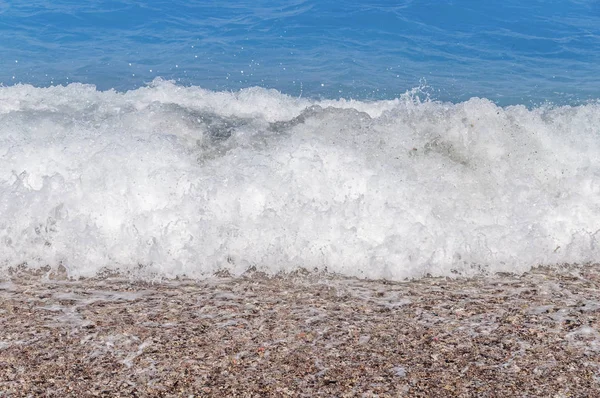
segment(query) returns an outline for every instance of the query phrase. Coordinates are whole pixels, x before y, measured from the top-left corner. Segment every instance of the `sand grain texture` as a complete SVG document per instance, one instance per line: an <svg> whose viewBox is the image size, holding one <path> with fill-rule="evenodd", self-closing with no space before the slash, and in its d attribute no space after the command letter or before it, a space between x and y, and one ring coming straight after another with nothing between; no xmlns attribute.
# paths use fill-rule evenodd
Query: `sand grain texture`
<svg viewBox="0 0 600 398"><path fill-rule="evenodd" d="M600 395L600 266L565 267L558 271L540 269L526 275L451 280L431 278L402 283L357 280L325 275L303 275L269 278L256 274L238 278L217 278L205 281L173 281L154 284L115 278L76 281L45 279L22 273L0 283L0 397L50 396L55 397L119 396L126 397L225 396L448 397L588 397Z"/></svg>

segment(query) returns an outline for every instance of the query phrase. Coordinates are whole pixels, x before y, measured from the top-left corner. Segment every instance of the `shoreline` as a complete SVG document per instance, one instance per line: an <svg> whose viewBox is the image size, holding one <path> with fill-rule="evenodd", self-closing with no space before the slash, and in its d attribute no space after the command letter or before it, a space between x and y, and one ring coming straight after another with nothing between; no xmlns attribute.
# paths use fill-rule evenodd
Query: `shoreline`
<svg viewBox="0 0 600 398"><path fill-rule="evenodd" d="M302 275L268 278L259 274L234 278L223 277L202 281L133 282L122 278L42 281L39 277L21 274L0 281L0 397L51 396L241 396L334 396L435 397L556 396L589 397L600 393L600 264L556 269L539 268L521 276L509 275L463 279L426 278L408 282L367 281L328 275Z"/></svg>

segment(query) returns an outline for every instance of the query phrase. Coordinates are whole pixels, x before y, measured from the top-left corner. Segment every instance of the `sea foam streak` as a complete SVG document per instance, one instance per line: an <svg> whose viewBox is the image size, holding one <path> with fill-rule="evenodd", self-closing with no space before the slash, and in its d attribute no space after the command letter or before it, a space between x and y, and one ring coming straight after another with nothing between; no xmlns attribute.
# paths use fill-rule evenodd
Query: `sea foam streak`
<svg viewBox="0 0 600 398"><path fill-rule="evenodd" d="M597 103L573 107L499 107L482 98L456 104L422 101L411 95L384 102L316 101L292 98L275 91L253 88L234 93L209 91L158 80L147 87L124 93L97 91L94 87L76 84L46 88L21 85L0 88L0 274L24 262L30 267L63 265L72 276L91 276L105 268L141 275L204 277L224 268L237 275L252 267L271 273L315 268L358 277L402 279L430 275L464 275L500 271L523 272L538 264L579 263L596 260L600 254L600 107Z"/></svg>

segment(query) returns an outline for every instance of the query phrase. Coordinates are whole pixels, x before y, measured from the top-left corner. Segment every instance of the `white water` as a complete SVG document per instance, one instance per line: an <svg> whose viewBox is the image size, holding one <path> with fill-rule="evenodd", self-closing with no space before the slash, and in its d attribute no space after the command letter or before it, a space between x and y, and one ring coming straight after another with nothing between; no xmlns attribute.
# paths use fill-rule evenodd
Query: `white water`
<svg viewBox="0 0 600 398"><path fill-rule="evenodd" d="M237 275L252 267L271 273L316 268L352 276L395 279L502 271L523 272L538 264L579 263L597 260L600 254L600 104L571 107L498 107L483 98L456 104L421 101L411 95L385 102L313 101L292 98L273 91L255 88L233 93L208 91L157 80L150 86L125 93L96 91L95 87L75 84L64 87L37 88L21 85L0 88L0 275L23 262L32 267L63 265L72 276L91 276L106 268L142 276L204 277L224 268Z"/></svg>

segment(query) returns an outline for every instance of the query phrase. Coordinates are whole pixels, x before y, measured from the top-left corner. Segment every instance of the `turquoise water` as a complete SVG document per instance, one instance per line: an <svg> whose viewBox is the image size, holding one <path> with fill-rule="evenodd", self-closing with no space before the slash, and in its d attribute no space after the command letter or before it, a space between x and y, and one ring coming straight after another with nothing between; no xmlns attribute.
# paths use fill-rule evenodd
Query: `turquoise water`
<svg viewBox="0 0 600 398"><path fill-rule="evenodd" d="M253 268L273 274L307 268L361 277L397 279L526 271L537 265L596 262L600 256L600 4L596 1L402 1L398 2L268 1L207 2L187 1L0 1L0 279L16 265L65 267L71 276L91 276L108 269L145 278L189 276L201 278L225 270L237 275Z"/></svg>
<svg viewBox="0 0 600 398"><path fill-rule="evenodd" d="M36 1L23 2L0 0L0 81L5 85L25 83L41 86L78 82L94 84L100 89L128 90L142 86L158 77L213 90L233 90L255 86L273 88L290 95L320 98L392 99L412 88L426 85L430 95L439 100L463 101L473 96L484 97L503 105L521 103L529 105L546 101L572 104L598 98L600 94L600 3L596 1L516 1L491 2L467 0L415 1L275 1L267 0L222 2L218 1Z"/></svg>

